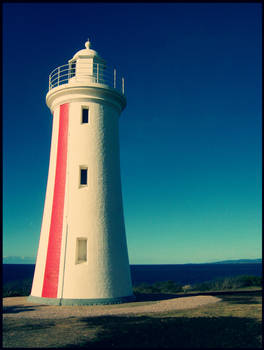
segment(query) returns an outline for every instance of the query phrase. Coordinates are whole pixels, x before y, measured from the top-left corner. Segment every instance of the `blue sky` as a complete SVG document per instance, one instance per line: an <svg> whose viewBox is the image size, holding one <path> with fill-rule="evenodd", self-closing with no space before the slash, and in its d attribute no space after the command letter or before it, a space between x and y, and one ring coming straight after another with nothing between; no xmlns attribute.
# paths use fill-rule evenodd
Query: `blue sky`
<svg viewBox="0 0 264 350"><path fill-rule="evenodd" d="M3 255L36 257L47 181L52 123L52 117L45 103L45 96L48 90L48 76L53 69L66 63L78 50L82 49L88 37L91 41L91 47L111 64L115 64L125 77L127 105L120 119L120 145L123 200L130 264L152 264L204 262L232 259L261 257L261 136L261 75L261 42L261 3L114 3L110 4L94 3L4 3L3 8Z"/></svg>

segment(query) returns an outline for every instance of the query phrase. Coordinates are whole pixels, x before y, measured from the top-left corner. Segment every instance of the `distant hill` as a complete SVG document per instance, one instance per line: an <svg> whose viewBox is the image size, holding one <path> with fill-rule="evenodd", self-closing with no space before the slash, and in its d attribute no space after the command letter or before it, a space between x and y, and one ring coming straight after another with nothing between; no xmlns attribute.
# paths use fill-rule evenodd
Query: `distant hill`
<svg viewBox="0 0 264 350"><path fill-rule="evenodd" d="M5 256L7 257L3 257L3 264L35 264L36 258L31 257L27 257L11 256Z"/></svg>
<svg viewBox="0 0 264 350"><path fill-rule="evenodd" d="M35 264L36 262L36 258L30 257L9 256L8 256L4 257L3 258L3 264ZM230 264L257 263L262 263L262 259L261 258L259 259L249 259L229 260L219 261L215 262L205 263L203 264ZM154 265L152 264L146 264L149 265Z"/></svg>
<svg viewBox="0 0 264 350"><path fill-rule="evenodd" d="M261 258L259 259L246 259L230 260L226 260L217 262L213 262L209 264L230 264L234 263L236 264L241 263L241 264L245 263L249 264L247 263L262 263L262 259Z"/></svg>

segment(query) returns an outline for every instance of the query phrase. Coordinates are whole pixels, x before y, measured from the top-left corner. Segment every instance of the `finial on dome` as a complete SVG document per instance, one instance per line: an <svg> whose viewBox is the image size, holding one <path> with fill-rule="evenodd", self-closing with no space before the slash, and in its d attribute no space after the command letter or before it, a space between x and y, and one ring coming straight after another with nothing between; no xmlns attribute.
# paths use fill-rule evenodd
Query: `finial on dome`
<svg viewBox="0 0 264 350"><path fill-rule="evenodd" d="M91 45L89 38L88 39L85 43L85 45L86 49L90 49L90 45Z"/></svg>

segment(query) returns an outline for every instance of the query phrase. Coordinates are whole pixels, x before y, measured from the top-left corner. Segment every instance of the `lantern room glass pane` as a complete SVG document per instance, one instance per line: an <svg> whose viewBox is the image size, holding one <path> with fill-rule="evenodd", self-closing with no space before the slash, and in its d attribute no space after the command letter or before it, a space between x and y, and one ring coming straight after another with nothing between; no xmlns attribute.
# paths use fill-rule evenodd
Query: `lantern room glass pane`
<svg viewBox="0 0 264 350"><path fill-rule="evenodd" d="M69 69L69 78L71 78L75 76L76 72L76 63L75 61L71 63L70 62Z"/></svg>

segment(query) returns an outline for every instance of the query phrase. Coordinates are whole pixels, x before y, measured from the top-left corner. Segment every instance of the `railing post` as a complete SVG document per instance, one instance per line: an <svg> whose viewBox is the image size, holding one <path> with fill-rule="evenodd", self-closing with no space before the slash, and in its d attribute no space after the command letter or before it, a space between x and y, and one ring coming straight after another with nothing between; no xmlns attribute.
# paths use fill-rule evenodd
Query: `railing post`
<svg viewBox="0 0 264 350"><path fill-rule="evenodd" d="M122 77L122 92L124 95L124 77Z"/></svg>
<svg viewBox="0 0 264 350"><path fill-rule="evenodd" d="M114 69L114 88L116 88L116 69Z"/></svg>
<svg viewBox="0 0 264 350"><path fill-rule="evenodd" d="M59 87L60 74L60 67L58 67L58 85Z"/></svg>
<svg viewBox="0 0 264 350"><path fill-rule="evenodd" d="M97 62L97 83L99 83L99 65Z"/></svg>

